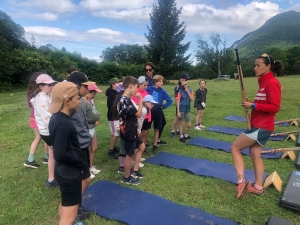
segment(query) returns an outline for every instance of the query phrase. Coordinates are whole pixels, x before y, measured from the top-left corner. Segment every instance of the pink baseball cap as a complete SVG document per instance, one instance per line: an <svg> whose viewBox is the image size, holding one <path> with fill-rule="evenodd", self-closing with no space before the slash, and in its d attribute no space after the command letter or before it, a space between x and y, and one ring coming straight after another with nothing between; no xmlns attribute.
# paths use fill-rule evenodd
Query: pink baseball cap
<svg viewBox="0 0 300 225"><path fill-rule="evenodd" d="M49 75L45 74L42 74L38 76L36 80L36 84L48 84L57 83L57 81L53 80Z"/></svg>
<svg viewBox="0 0 300 225"><path fill-rule="evenodd" d="M94 85L88 85L88 90L91 91L101 92L103 91L99 89L96 84L92 84Z"/></svg>

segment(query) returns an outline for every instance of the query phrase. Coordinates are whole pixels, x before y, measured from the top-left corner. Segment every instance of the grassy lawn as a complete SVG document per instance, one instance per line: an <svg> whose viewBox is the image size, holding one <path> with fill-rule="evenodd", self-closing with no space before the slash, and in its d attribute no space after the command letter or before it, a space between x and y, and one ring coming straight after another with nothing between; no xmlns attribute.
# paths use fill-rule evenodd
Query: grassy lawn
<svg viewBox="0 0 300 225"><path fill-rule="evenodd" d="M29 115L30 111L27 105L25 91L26 90L0 94L0 152L0 191L0 224L44 225L57 224L58 220L57 212L60 196L59 188L46 188L45 183L47 176L47 167L42 164L43 154L43 147L41 143L34 159L42 166L37 169L32 169L22 166L28 156L29 148L34 136L33 132L29 127ZM276 216L300 224L300 214L279 207L279 200L282 194L272 187L266 188L264 197L248 194L241 200L236 199L235 186L228 182L214 178L201 177L182 171L156 165L146 164L142 171L145 177L140 185L133 188L151 193L180 204L197 208L215 215L248 225L265 224L269 216ZM207 105L203 119L203 125L208 127L214 125L247 128L245 123L226 121L222 119L230 114L243 116L244 112L239 105L241 98L238 80L221 81L207 81L208 94L207 99ZM117 173L118 165L118 160L112 160L107 157L107 152L109 144L109 128L106 117L106 100L105 91L108 86L100 86L104 93L98 94L95 99L96 107L101 113L100 123L96 128L99 146L95 161L96 166L101 169L101 173L94 178L92 183L102 180L109 180L119 184L121 176ZM165 112L167 123L162 139L168 141L168 145L159 147L159 151L164 151L180 155L232 164L231 154L223 152L194 146L190 146L180 143L178 138L170 139L169 134L175 113L174 102ZM299 92L300 76L292 76L279 78L283 87L282 105L276 119L280 120L299 117L300 106L299 101ZM288 159L273 160L263 159L266 172L270 173L277 171L283 181L284 188L292 170L296 169L294 163ZM190 136L200 136L230 142L234 141L236 137L224 134L203 131L196 131L191 129ZM245 78L245 86L249 99L253 99L258 87L256 78ZM109 225L122 223L101 218L94 214L86 223L90 225L104 224ZM290 140L282 142L268 141L266 147L294 147L295 143ZM276 127L276 131L280 132L298 130L294 127ZM246 169L252 169L252 164L249 156L244 156ZM173 98L174 84L169 84L164 87ZM198 81L190 81L190 85L195 91L198 86ZM149 141L153 140L153 131L151 131ZM195 116L193 111L191 115L193 122Z"/></svg>

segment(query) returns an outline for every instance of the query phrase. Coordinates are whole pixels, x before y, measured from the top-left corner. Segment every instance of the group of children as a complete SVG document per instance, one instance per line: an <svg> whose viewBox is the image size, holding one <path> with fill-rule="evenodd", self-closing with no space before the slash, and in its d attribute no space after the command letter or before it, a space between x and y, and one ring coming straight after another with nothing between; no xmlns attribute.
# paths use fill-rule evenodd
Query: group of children
<svg viewBox="0 0 300 225"><path fill-rule="evenodd" d="M59 83L46 74L38 73L33 74L27 93L28 103L32 110L30 118L30 125L35 131L35 138L31 146L29 157L23 166L37 169L39 165L34 161L34 154L41 139L45 142L45 155L43 163L48 165L48 178L46 182L47 187L59 186L61 191L61 200L59 208L60 224L73 224L75 220L83 220L89 217L89 213L81 206L81 196L91 181L100 171L93 165L95 154L98 148L95 127L100 117L100 113L96 110L93 100L96 94L101 91L94 82L89 81L85 74L77 71L76 67L69 67L67 80ZM137 185L143 177L139 169L144 166L141 162L145 160L142 156L146 147L150 145L148 141L148 134L153 121L154 135L152 153L157 153L157 144L168 144L160 139L166 121L163 110L172 105L172 99L162 87L164 80L163 76L159 75L152 76L155 66L151 63L147 63L144 68L147 76L141 76L137 79L131 76L124 77L121 83L120 79L114 78L109 81L110 87L106 90L107 102L107 113L111 134L108 156L113 159L119 158L120 165L117 173L124 174L120 182ZM189 138L188 130L191 126L189 114L190 103L194 96L193 91L187 86L188 74L183 74L175 91L176 101L176 118L180 134L180 142ZM195 104L197 109L204 111L206 91L195 95L201 97ZM182 131L183 119L188 123L184 136ZM119 136L120 138L120 151L114 146ZM203 108L198 107L199 102ZM196 124L195 129L201 125Z"/></svg>

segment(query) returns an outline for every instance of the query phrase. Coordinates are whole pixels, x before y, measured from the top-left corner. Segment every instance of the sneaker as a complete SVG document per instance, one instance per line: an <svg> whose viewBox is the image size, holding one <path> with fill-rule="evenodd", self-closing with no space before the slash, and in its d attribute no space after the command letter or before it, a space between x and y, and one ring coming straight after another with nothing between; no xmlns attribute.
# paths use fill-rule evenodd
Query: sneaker
<svg viewBox="0 0 300 225"><path fill-rule="evenodd" d="M76 218L76 220L85 220L89 218L90 217L90 213L86 211L84 211L83 212L82 207L79 207Z"/></svg>
<svg viewBox="0 0 300 225"><path fill-rule="evenodd" d="M156 154L157 152L157 146L153 146L152 151L153 154Z"/></svg>
<svg viewBox="0 0 300 225"><path fill-rule="evenodd" d="M38 164L34 161L31 162L27 161L24 163L24 166L30 168L34 168L35 169L39 167L41 165Z"/></svg>
<svg viewBox="0 0 300 225"><path fill-rule="evenodd" d="M50 183L47 179L46 183L46 187L58 187L59 186L58 182L54 179L54 181L53 179Z"/></svg>
<svg viewBox="0 0 300 225"><path fill-rule="evenodd" d="M182 137L180 138L180 142L185 143L185 139L186 138Z"/></svg>
<svg viewBox="0 0 300 225"><path fill-rule="evenodd" d="M142 179L143 177L143 175L138 171L131 170L131 175L132 177Z"/></svg>
<svg viewBox="0 0 300 225"><path fill-rule="evenodd" d="M260 190L258 190L254 185L256 184L253 184L248 187L247 192L252 193L259 195L263 195L264 193L264 189Z"/></svg>
<svg viewBox="0 0 300 225"><path fill-rule="evenodd" d="M144 166L144 164L143 163L139 163L139 168L145 167ZM136 163L132 162L132 166L133 165Z"/></svg>
<svg viewBox="0 0 300 225"><path fill-rule="evenodd" d="M48 164L48 159L46 158L44 158L42 163L44 164Z"/></svg>
<svg viewBox="0 0 300 225"><path fill-rule="evenodd" d="M96 169L95 165L94 167L93 165L90 169L90 172L95 175L99 174L101 171L101 170Z"/></svg>
<svg viewBox="0 0 300 225"><path fill-rule="evenodd" d="M160 140L161 141L157 141L157 145L167 145L168 143L168 142Z"/></svg>
<svg viewBox="0 0 300 225"><path fill-rule="evenodd" d="M195 126L194 129L196 130L200 130L202 129L198 126Z"/></svg>
<svg viewBox="0 0 300 225"><path fill-rule="evenodd" d="M78 222L73 223L73 225L86 225L84 222L80 221Z"/></svg>
<svg viewBox="0 0 300 225"><path fill-rule="evenodd" d="M130 177L126 178L123 176L121 180L122 183L134 185L139 185L140 183L140 179L132 177L133 176L128 176Z"/></svg>
<svg viewBox="0 0 300 225"><path fill-rule="evenodd" d="M124 167L119 167L118 172L119 173L125 174L124 173Z"/></svg>
<svg viewBox="0 0 300 225"><path fill-rule="evenodd" d="M192 137L190 136L186 136L188 137L184 136L184 137L187 141L187 139L192 139Z"/></svg>
<svg viewBox="0 0 300 225"><path fill-rule="evenodd" d="M199 126L200 128L204 128L206 127L200 124Z"/></svg>
<svg viewBox="0 0 300 225"><path fill-rule="evenodd" d="M113 152L114 150L115 154L119 155L119 151L120 152L115 146Z"/></svg>
<svg viewBox="0 0 300 225"><path fill-rule="evenodd" d="M151 147L152 146L148 143L146 143L145 146L147 148Z"/></svg>
<svg viewBox="0 0 300 225"><path fill-rule="evenodd" d="M179 130L177 130L176 133L178 136L180 134Z"/></svg>
<svg viewBox="0 0 300 225"><path fill-rule="evenodd" d="M241 199L247 191L247 190L252 183L251 181L248 181L244 179L244 181L242 183L238 184L237 185L236 189L238 193L237 195L238 196L236 197Z"/></svg>
<svg viewBox="0 0 300 225"><path fill-rule="evenodd" d="M118 159L118 156L116 156L114 150L109 150L108 153L109 158L114 159Z"/></svg>
<svg viewBox="0 0 300 225"><path fill-rule="evenodd" d="M90 173L90 177L91 179L95 178L95 175L92 173Z"/></svg>
<svg viewBox="0 0 300 225"><path fill-rule="evenodd" d="M141 158L140 161L141 162L145 161L145 158Z"/></svg>
<svg viewBox="0 0 300 225"><path fill-rule="evenodd" d="M175 132L171 132L170 135L171 138L175 138Z"/></svg>

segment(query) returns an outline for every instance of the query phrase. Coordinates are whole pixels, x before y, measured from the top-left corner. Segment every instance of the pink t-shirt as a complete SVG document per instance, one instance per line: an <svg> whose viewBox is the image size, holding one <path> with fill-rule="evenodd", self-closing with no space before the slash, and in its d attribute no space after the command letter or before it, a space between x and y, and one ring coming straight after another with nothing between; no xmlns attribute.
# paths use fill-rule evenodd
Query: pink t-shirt
<svg viewBox="0 0 300 225"><path fill-rule="evenodd" d="M146 90L144 91L139 88L138 89L138 93L140 93L142 97L143 100L145 96L149 94L148 93ZM147 118L149 123L151 120L151 110L148 110L148 112L146 116L145 117L146 120ZM139 99L135 96L133 96L132 99L138 106L139 103Z"/></svg>

